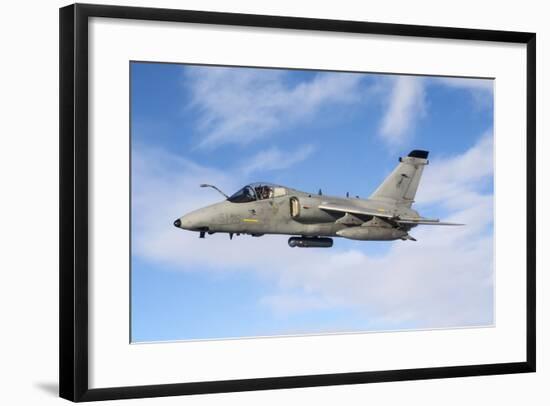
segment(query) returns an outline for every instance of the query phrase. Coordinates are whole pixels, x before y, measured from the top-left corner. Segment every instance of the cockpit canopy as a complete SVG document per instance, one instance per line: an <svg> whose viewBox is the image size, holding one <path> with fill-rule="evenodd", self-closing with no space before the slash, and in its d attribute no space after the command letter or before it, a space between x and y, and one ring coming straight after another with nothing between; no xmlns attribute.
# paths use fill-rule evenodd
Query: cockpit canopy
<svg viewBox="0 0 550 406"><path fill-rule="evenodd" d="M259 200L269 199L286 195L288 191L284 187L272 184L266 183L253 183L245 186L227 199L227 200L234 203L244 203Z"/></svg>

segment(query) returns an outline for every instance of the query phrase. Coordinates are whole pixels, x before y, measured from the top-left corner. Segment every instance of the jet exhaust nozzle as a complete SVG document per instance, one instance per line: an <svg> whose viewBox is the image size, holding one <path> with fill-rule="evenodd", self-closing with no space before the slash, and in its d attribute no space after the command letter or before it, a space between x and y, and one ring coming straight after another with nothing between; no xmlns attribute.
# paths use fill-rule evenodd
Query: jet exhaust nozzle
<svg viewBox="0 0 550 406"><path fill-rule="evenodd" d="M288 241L289 246L291 247L312 248L310 247L323 248L330 248L333 244L333 240L330 238L308 237L291 237Z"/></svg>

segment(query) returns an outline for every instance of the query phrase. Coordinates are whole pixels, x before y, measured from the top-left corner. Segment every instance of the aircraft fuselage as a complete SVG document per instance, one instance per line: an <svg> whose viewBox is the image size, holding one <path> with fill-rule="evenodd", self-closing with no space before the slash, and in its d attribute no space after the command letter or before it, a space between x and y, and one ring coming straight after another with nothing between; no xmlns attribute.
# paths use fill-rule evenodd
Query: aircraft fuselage
<svg viewBox="0 0 550 406"><path fill-rule="evenodd" d="M301 237L291 237L288 244L292 247L332 247L332 236L365 241L416 240L407 233L418 225L459 225L455 223L441 222L437 219L424 218L411 208L424 167L428 162L428 151L413 150L406 157L400 158L397 166L368 199L329 196L304 192L282 186L265 183L256 183L247 185L229 197L216 187L212 185L203 184L202 187L212 187L228 199L194 211L176 220L173 224L179 228L199 232L201 239L207 234L217 233L246 234L257 236L268 234L282 234Z"/></svg>
<svg viewBox="0 0 550 406"><path fill-rule="evenodd" d="M325 236L338 237L338 232L353 225L353 218L343 222L339 221L347 214L322 210L318 206L323 203L333 203L356 207L360 209L366 209L396 216L401 215L418 215L415 211L407 208L398 208L388 203L363 199L319 195L285 188L287 192L284 196L272 197L254 201L237 203L226 200L194 211L180 218L180 228L195 231L202 231L210 233L225 233L258 235L267 234L278 234L308 236L313 237ZM372 216L365 216L355 215L358 227L366 221L372 220ZM384 240L402 238L389 233L379 233L379 239ZM404 227L405 232L412 227Z"/></svg>

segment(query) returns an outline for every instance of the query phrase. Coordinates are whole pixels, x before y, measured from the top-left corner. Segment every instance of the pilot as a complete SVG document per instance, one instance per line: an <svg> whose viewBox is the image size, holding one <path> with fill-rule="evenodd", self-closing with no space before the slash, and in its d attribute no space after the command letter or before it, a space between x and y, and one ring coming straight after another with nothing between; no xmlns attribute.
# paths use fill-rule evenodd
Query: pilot
<svg viewBox="0 0 550 406"><path fill-rule="evenodd" d="M268 199L270 196L270 187L268 186L263 186L262 189L262 199Z"/></svg>

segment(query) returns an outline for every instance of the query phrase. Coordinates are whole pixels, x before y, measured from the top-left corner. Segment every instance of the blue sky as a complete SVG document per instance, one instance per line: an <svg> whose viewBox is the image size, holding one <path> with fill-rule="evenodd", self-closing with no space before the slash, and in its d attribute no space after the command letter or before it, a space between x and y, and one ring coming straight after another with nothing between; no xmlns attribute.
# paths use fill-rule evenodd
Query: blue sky
<svg viewBox="0 0 550 406"><path fill-rule="evenodd" d="M272 69L218 67L149 63L131 63L132 220L132 341L207 339L319 333L478 326L493 324L493 80ZM308 191L322 189L325 194L368 196L393 168L398 158L413 149L430 149L430 164L425 171L414 206L426 217L437 217L467 223L462 228L419 227L410 233L419 241L365 242L337 239L332 250L289 249L284 236L238 237L230 241L227 235L213 235L199 241L197 234L173 228L172 220L190 211L221 199L213 190L199 188L200 183L213 183L229 194L251 181L269 181Z"/></svg>

